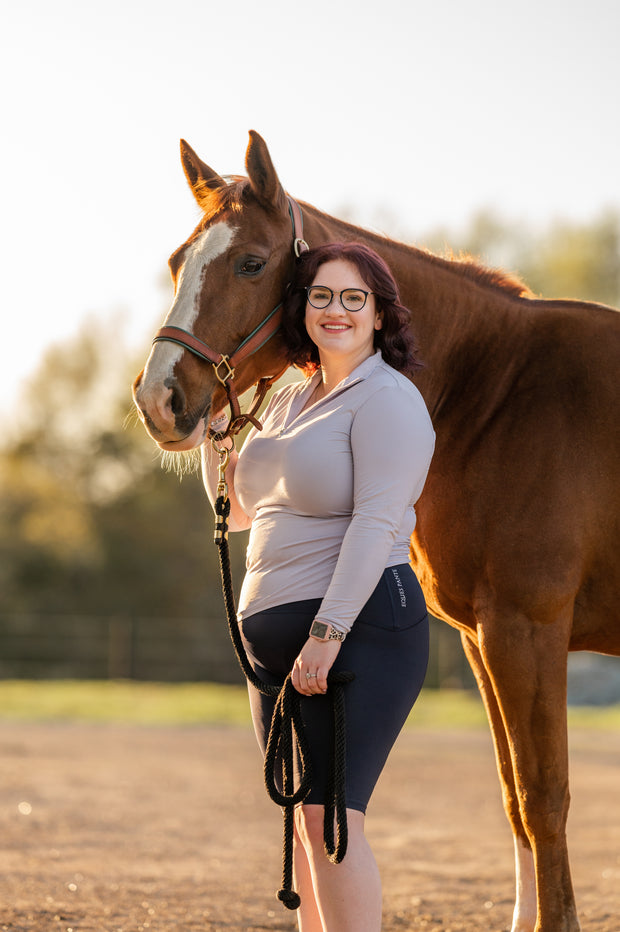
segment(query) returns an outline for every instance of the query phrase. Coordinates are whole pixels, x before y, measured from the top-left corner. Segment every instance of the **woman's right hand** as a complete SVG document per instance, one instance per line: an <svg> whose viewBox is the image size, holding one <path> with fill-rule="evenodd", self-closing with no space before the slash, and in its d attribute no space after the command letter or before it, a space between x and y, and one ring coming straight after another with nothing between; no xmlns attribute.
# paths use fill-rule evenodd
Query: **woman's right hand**
<svg viewBox="0 0 620 932"><path fill-rule="evenodd" d="M341 642L336 640L320 641L315 638L309 637L294 663L291 675L291 681L295 689L300 693L307 696L325 694L327 690L327 678L330 670L341 648Z"/></svg>

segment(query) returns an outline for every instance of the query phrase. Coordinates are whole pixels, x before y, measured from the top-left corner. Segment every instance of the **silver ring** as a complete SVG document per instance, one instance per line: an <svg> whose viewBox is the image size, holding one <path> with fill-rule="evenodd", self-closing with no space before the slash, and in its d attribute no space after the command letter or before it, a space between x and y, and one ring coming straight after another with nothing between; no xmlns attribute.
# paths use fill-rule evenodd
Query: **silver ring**
<svg viewBox="0 0 620 932"><path fill-rule="evenodd" d="M306 673L306 679L314 678L317 677L317 673L308 673L310 672Z"/></svg>

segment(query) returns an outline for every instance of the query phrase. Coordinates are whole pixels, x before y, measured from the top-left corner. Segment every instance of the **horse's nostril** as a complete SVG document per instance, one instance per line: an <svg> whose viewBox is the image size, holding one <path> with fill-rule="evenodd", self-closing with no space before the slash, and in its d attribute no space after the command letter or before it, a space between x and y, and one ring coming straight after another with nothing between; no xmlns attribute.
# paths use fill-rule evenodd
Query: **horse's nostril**
<svg viewBox="0 0 620 932"><path fill-rule="evenodd" d="M171 387L172 393L170 399L170 406L175 417L184 415L186 412L186 399L183 391L177 383Z"/></svg>

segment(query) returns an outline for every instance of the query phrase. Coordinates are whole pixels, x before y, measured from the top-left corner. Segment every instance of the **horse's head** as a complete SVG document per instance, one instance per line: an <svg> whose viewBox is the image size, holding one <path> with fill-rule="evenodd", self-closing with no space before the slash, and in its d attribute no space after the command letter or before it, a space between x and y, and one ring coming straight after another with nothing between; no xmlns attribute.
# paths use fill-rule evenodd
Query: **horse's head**
<svg viewBox="0 0 620 932"><path fill-rule="evenodd" d="M148 432L163 450L190 450L203 442L211 416L223 408L227 401L225 382L231 368L225 362L219 367L208 364L222 356L233 357L235 392L243 392L264 376L277 376L287 367L282 344L277 334L262 346L260 337L235 354L243 342L280 303L293 271L295 255L291 208L274 169L266 144L257 133L251 132L246 157L247 177L226 181L204 163L185 142L181 141L181 156L186 178L205 216L187 241L171 255L169 263L175 286L174 301L143 370L134 383L134 399Z"/></svg>

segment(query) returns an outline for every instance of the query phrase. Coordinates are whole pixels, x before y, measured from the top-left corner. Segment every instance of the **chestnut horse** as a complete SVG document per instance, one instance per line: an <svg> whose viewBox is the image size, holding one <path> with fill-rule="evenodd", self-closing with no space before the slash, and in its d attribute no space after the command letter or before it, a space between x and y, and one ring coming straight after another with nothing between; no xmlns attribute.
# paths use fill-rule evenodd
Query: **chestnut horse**
<svg viewBox="0 0 620 932"><path fill-rule="evenodd" d="M169 260L177 290L165 325L134 388L135 401L151 437L165 450L191 450L203 441L211 415L224 407L229 370L240 392L264 376L276 377L287 367L280 336L258 333L250 352L234 351L278 306L292 273L302 236L312 246L345 239L365 242L385 258L399 282L403 303L413 310L413 326L425 367L415 379L429 409L437 435L436 452L418 508L417 528L411 542L411 560L433 614L458 628L489 716L506 813L514 834L517 891L512 932L575 932L580 928L572 888L565 832L569 801L566 712L567 652L575 649L620 655L620 417L620 314L611 308L580 302L535 299L521 283L469 261L446 260L331 218L306 203L298 207L283 191L263 139L252 131L246 155L247 178L222 179L182 141L182 162L189 185L204 214L196 230ZM218 369L204 362L219 360L229 358Z"/></svg>

